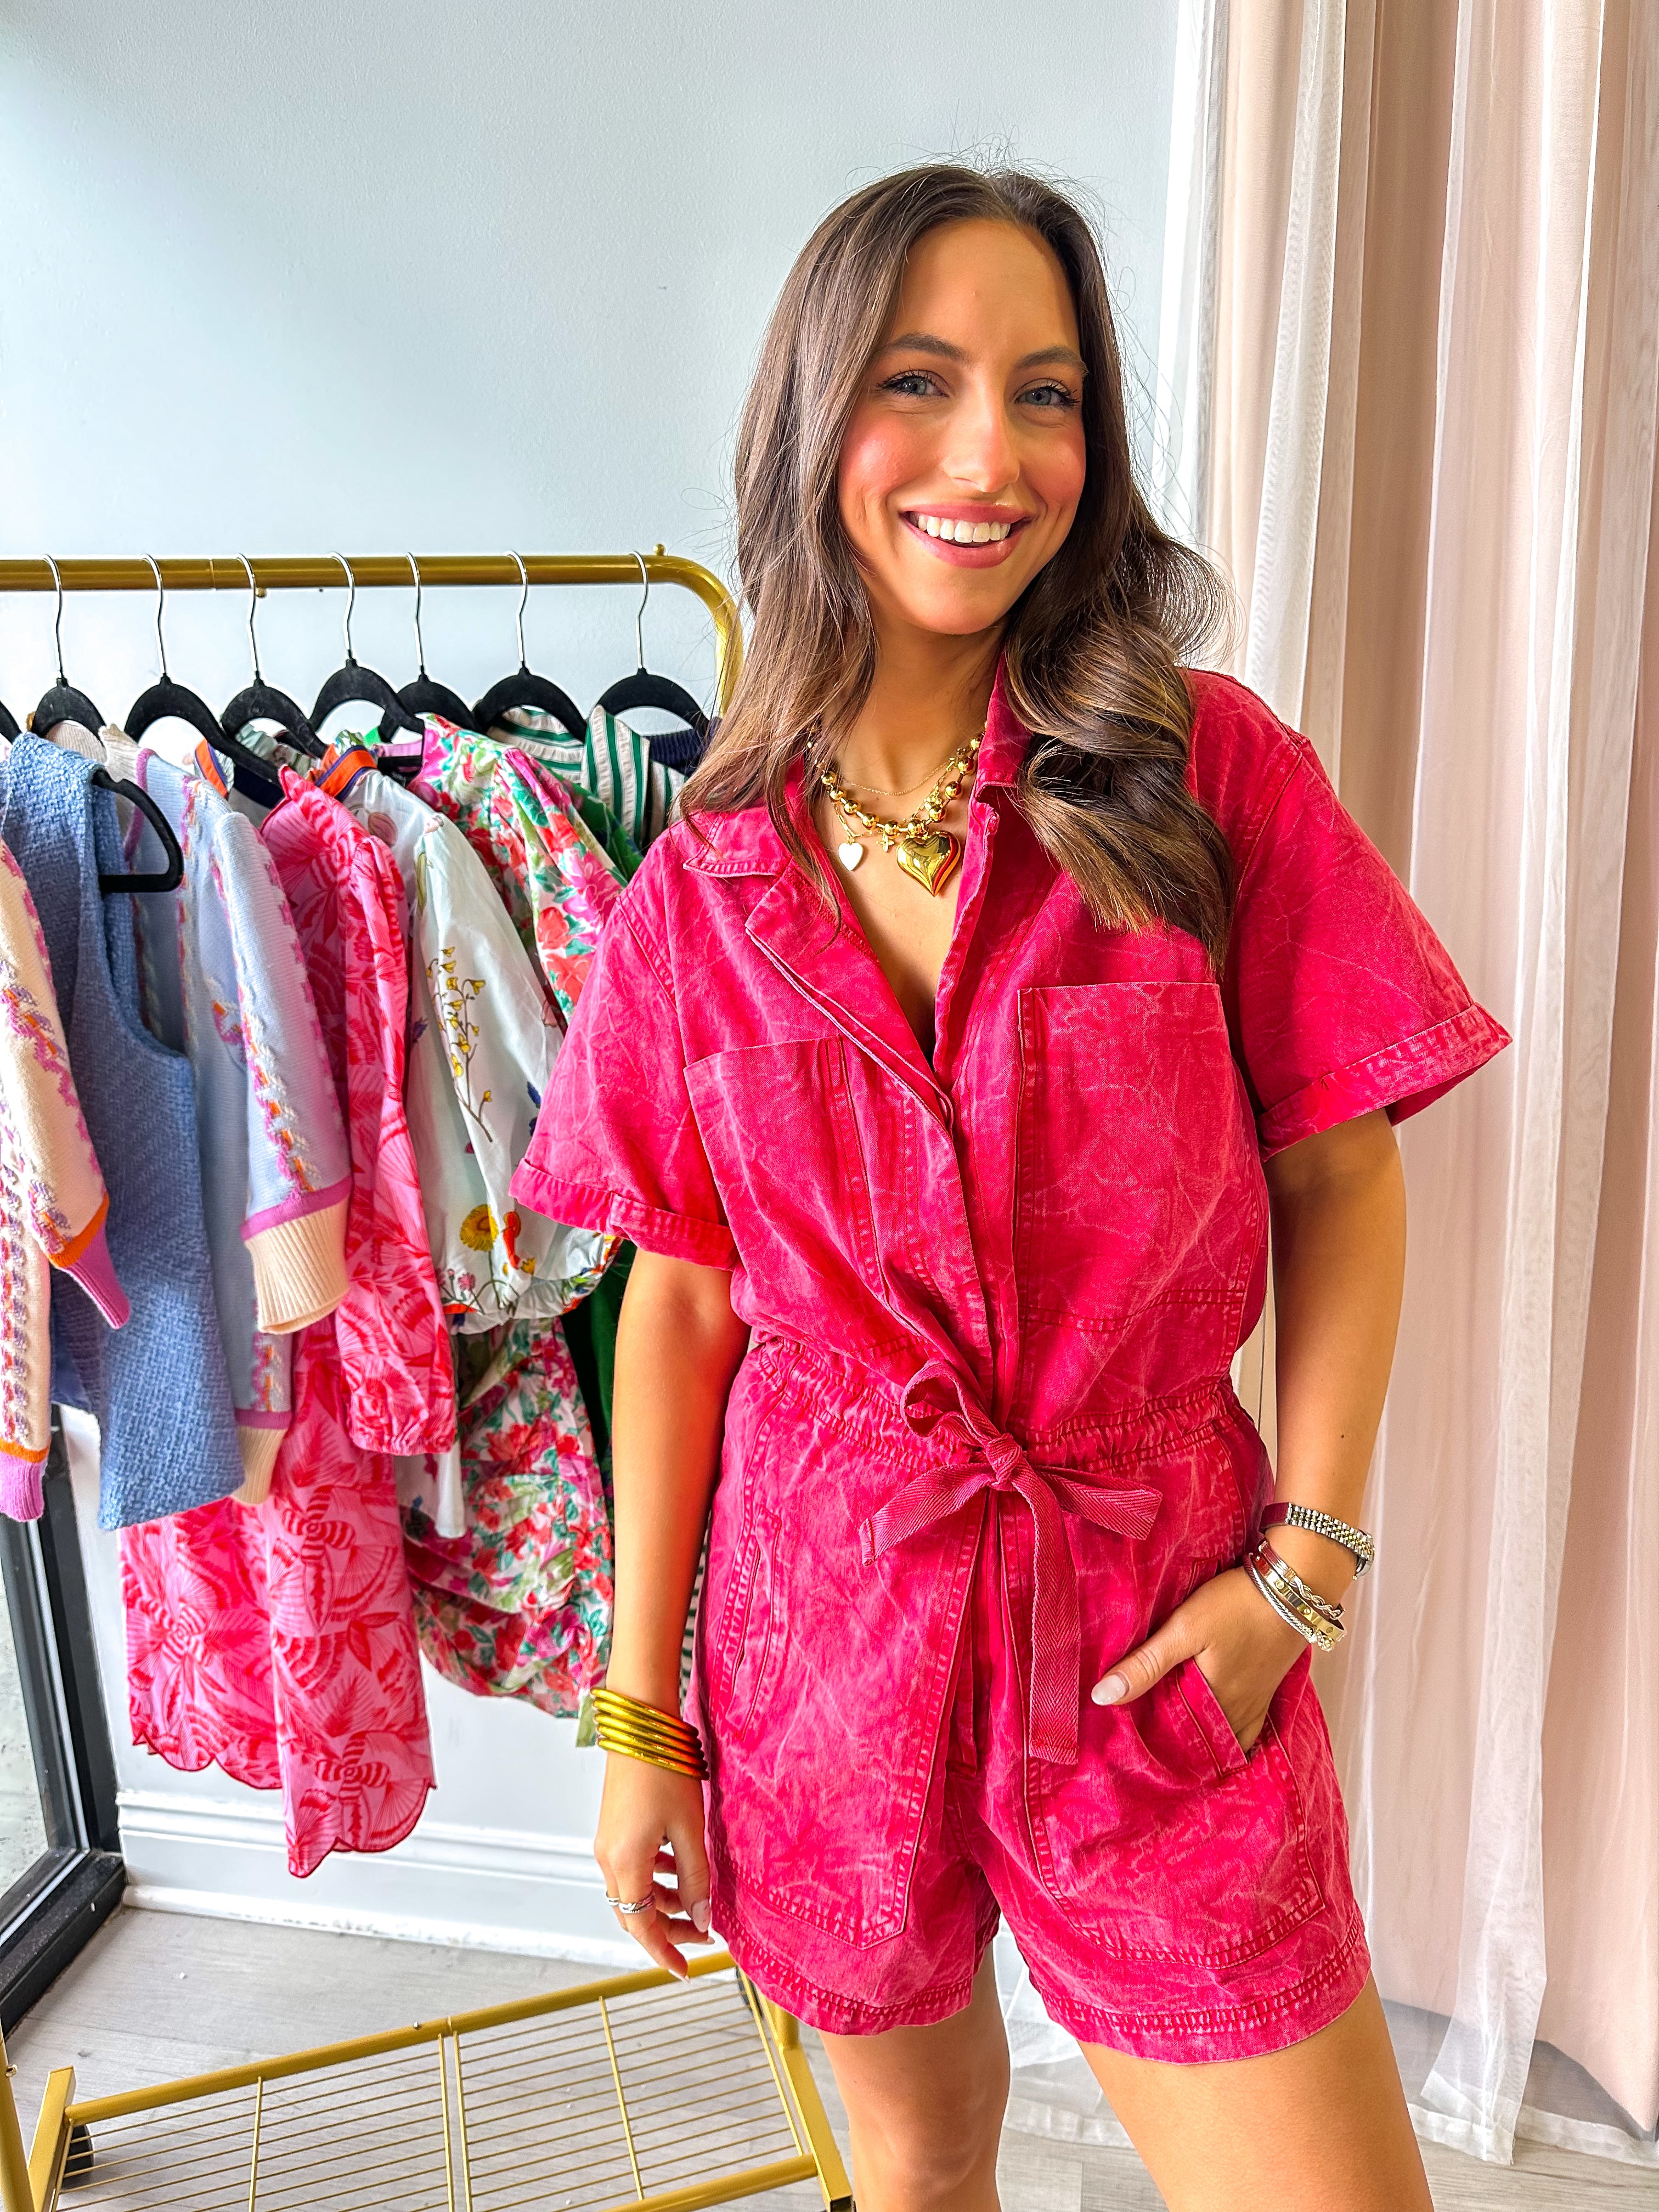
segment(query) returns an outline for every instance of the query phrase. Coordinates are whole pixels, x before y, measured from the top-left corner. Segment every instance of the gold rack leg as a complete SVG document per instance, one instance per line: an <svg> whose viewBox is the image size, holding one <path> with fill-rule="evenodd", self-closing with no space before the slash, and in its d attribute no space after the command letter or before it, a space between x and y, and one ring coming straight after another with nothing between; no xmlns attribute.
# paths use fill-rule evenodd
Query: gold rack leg
<svg viewBox="0 0 1659 2212"><path fill-rule="evenodd" d="M828 2212L854 2212L853 2189L805 2051L801 2044L799 2024L787 2011L762 1998L818 2170L819 2179Z"/></svg>
<svg viewBox="0 0 1659 2212"><path fill-rule="evenodd" d="M37 2118L28 2168L35 2212L48 2212L55 2205L68 2168L75 2134L66 2117L66 2107L75 2100L76 2070L70 2066L52 2071ZM88 2136L82 2140L89 2146Z"/></svg>
<svg viewBox="0 0 1659 2212"><path fill-rule="evenodd" d="M5 2212L35 2212L35 2198L31 2182L13 2090L11 2069L5 2055L3 2037L0 2037L0 2205Z"/></svg>

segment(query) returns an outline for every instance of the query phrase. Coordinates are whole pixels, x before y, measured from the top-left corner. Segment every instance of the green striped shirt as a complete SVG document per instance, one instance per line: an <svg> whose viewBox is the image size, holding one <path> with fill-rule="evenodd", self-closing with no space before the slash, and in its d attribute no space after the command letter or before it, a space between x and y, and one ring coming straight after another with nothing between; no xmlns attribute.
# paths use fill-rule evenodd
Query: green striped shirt
<svg viewBox="0 0 1659 2212"><path fill-rule="evenodd" d="M544 758L556 773L597 799L617 816L634 844L642 851L673 817L678 794L686 780L683 774L653 759L648 738L622 719L595 707L582 733L566 732L551 715L535 709L514 708L493 734L498 738L532 741L532 757Z"/></svg>

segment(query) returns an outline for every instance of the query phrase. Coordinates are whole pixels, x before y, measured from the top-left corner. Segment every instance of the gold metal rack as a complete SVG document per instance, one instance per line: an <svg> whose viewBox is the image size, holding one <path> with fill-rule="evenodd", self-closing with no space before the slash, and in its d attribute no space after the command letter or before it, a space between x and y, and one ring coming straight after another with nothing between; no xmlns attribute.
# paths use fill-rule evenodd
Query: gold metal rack
<svg viewBox="0 0 1659 2212"><path fill-rule="evenodd" d="M726 1956L695 1960L689 1986L652 1969L131 2092L78 2101L72 2067L51 2074L27 2155L0 2044L0 2207L6 2212L58 2212L61 2201L90 2212L521 2212L556 2205L567 2212L690 2212L803 2181L816 2181L827 2212L852 2212L850 2185L793 2021L763 2001Z"/></svg>
<svg viewBox="0 0 1659 2212"><path fill-rule="evenodd" d="M524 570L530 586L638 585L641 562L650 585L673 585L690 591L708 609L714 623L718 707L723 712L735 687L744 653L741 626L733 597L716 574L696 562L667 553L659 544L649 554L524 555ZM421 588L520 585L518 561L510 555L416 555ZM155 592L157 580L147 559L64 559L56 563L64 592ZM251 562L255 591L261 596L272 590L344 588L339 557L325 556L259 557ZM157 564L165 591L249 590L248 571L239 556L161 559ZM357 588L415 588L409 555L346 556ZM44 559L0 559L0 592L54 592L58 587L52 563Z"/></svg>

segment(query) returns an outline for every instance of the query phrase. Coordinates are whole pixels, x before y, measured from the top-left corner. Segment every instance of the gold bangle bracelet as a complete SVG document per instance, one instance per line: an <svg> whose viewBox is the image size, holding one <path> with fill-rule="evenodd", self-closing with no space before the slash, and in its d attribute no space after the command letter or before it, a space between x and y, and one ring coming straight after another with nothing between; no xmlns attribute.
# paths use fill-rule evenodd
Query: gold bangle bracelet
<svg viewBox="0 0 1659 2212"><path fill-rule="evenodd" d="M598 1740L601 1748L700 1780L708 1778L708 1769L700 1739L695 1730L681 1718L603 1686L593 1692Z"/></svg>
<svg viewBox="0 0 1659 2212"><path fill-rule="evenodd" d="M696 1764L668 1756L645 1747L630 1746L610 1741L601 1733L599 1737L599 1747L609 1755L624 1756L700 1783L708 1778L707 1767L699 1760Z"/></svg>
<svg viewBox="0 0 1659 2212"><path fill-rule="evenodd" d="M617 1726L601 1723L599 1730L599 1739L603 1747L614 1747L673 1762L694 1765L700 1763L700 1751L696 1748L641 1735Z"/></svg>
<svg viewBox="0 0 1659 2212"><path fill-rule="evenodd" d="M592 1693L596 1710L611 1711L619 1717L626 1717L642 1727L677 1734L696 1735L689 1724L677 1713L656 1707L601 1685Z"/></svg>

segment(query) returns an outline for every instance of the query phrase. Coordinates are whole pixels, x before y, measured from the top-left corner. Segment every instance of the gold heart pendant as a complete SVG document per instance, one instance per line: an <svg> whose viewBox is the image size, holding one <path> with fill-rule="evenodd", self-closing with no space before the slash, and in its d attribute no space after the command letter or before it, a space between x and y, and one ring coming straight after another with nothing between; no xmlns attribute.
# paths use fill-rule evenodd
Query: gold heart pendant
<svg viewBox="0 0 1659 2212"><path fill-rule="evenodd" d="M898 866L934 896L940 895L959 864L961 850L957 839L947 833L940 832L903 840L896 844L894 850Z"/></svg>

